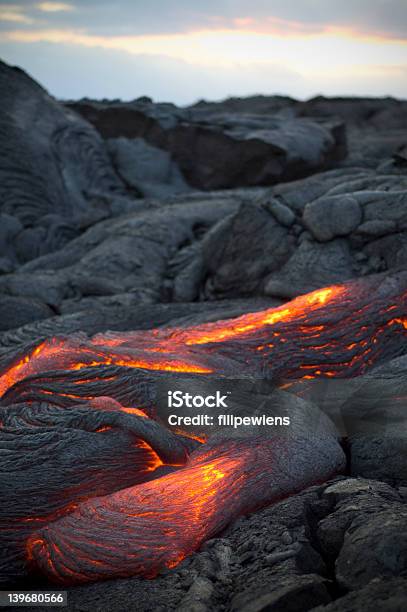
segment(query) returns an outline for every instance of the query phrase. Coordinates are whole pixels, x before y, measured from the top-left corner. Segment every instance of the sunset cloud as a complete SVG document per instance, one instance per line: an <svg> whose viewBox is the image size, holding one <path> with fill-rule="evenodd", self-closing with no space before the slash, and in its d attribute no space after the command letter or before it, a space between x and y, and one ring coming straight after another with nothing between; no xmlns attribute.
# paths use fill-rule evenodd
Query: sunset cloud
<svg viewBox="0 0 407 612"><path fill-rule="evenodd" d="M303 97L320 93L407 96L406 70L407 60L407 3L403 0L355 0L339 3L335 0L296 0L295 4L280 0L207 0L199 5L189 0L151 0L144 2L129 0L96 0L38 3L22 0L17 4L0 5L0 53L6 60L19 62L59 96L78 86L73 72L88 64L94 74L102 74L111 59L117 77L122 76L121 85L116 82L117 96L128 96L128 71L135 70L145 89L139 93L168 98L168 90L179 100L192 101L201 95L203 82L207 88L213 87L220 96L278 92ZM100 85L93 80L88 91L86 80L81 84L83 95L95 95L108 87L106 75L100 76ZM143 66L153 66L159 83L148 83ZM57 52L65 71L64 82L54 62ZM174 92L165 70L171 74L172 82L177 82L179 91Z"/></svg>
<svg viewBox="0 0 407 612"><path fill-rule="evenodd" d="M26 15L22 6L13 4L2 4L0 7L0 21L10 22L24 24L32 24L35 20Z"/></svg>
<svg viewBox="0 0 407 612"><path fill-rule="evenodd" d="M85 47L100 47L105 49L118 50L133 54L158 55L184 60L198 64L232 65L237 62L241 63L277 61L299 69L311 70L327 66L331 69L338 64L348 64L351 71L356 57L359 63L376 64L385 59L394 65L402 57L407 60L407 46L405 41L384 41L366 37L362 39L351 32L344 32L333 29L311 36L301 33L287 39L283 36L272 36L247 30L208 30L178 34L133 36L99 36L78 30L58 29L11 30L0 35L0 38L26 43L43 42L78 45Z"/></svg>
<svg viewBox="0 0 407 612"><path fill-rule="evenodd" d="M42 11L47 12L57 12L70 11L74 9L74 8L71 4L56 2L43 2L36 4L36 8L37 8Z"/></svg>
<svg viewBox="0 0 407 612"><path fill-rule="evenodd" d="M203 4L189 0L149 0L145 2L138 0L70 0L66 2L35 2L31 0L19 0L17 4L24 9L26 15L33 16L33 12L38 11L45 13L53 28L82 29L90 34L111 36L132 35L176 34L208 30L245 30L279 36L306 35L320 34L329 31L353 32L354 36L364 36L400 40L407 37L407 2L403 0L336 0L296 0L292 3L285 0L207 0Z"/></svg>

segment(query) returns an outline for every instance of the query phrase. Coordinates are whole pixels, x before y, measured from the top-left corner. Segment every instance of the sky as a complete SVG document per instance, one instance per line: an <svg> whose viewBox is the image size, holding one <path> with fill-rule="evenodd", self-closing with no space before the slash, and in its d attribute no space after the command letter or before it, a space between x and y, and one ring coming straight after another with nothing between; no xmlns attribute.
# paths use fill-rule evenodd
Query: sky
<svg viewBox="0 0 407 612"><path fill-rule="evenodd" d="M194 103L200 99L217 100L232 96L280 94L305 99L318 95L396 96L407 99L407 0L93 0L68 0L64 2L36 2L27 0L4 2L0 0L0 58L25 70L53 95L64 100L84 97L132 99L146 95L157 101L168 101L183 105Z"/></svg>

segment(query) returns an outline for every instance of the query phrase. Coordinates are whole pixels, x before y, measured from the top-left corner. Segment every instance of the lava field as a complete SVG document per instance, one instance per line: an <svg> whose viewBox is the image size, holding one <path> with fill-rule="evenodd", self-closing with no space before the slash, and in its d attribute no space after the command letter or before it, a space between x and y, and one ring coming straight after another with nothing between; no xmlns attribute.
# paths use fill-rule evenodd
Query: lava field
<svg viewBox="0 0 407 612"><path fill-rule="evenodd" d="M59 102L20 69L0 63L0 296L0 578L2 589L67 589L70 611L114 610L206 612L403 610L407 593L407 102L386 98L315 98L303 103L289 98L258 96L179 108L144 98L130 102L84 100ZM181 406L175 409L166 403L166 392L177 388L204 395L222 389L233 402L226 408ZM204 411L215 425L171 425L170 414L189 417ZM289 416L289 428L256 425L257 416ZM220 425L217 416L254 417L247 426Z"/></svg>

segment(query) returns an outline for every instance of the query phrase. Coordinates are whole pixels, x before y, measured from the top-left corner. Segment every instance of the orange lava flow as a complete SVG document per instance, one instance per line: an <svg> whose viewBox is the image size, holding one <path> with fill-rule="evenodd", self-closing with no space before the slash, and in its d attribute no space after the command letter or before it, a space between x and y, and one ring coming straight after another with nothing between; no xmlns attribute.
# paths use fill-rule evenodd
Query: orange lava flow
<svg viewBox="0 0 407 612"><path fill-rule="evenodd" d="M345 375L347 366L355 368L363 359L366 367L373 362L378 352L365 338L367 330L371 333L370 343L376 345L382 333L394 325L407 329L407 321L402 310L407 298L406 291L393 298L398 301L375 310L375 305L370 303L370 285L367 291L362 282L357 281L323 288L298 297L279 307L243 315L239 317L182 328L167 328L142 331L98 334L91 338L78 334L68 339L57 337L46 340L16 363L12 363L0 376L0 397L17 382L33 375L56 370L74 371L101 366L118 366L164 372L225 375L222 364L227 364L226 353L233 359L233 342L248 342L247 357L242 360L256 368L252 353L257 353L264 366L273 361L273 354L279 359L285 343L291 342L291 347L304 352L303 367L297 355L291 375L298 377L330 376ZM376 320L378 313L383 319L370 328L356 324L352 337L349 331L354 320ZM76 394L71 391L66 397L87 399L80 392ZM351 353L348 361L339 356L345 349ZM327 315L332 316L329 325L323 322ZM301 374L302 368L310 371ZM222 353L221 362L216 358ZM332 328L336 338L332 339ZM336 353L340 362L336 363Z"/></svg>
<svg viewBox="0 0 407 612"><path fill-rule="evenodd" d="M41 535L35 534L27 540L27 559L46 566L46 573L53 580L61 581L61 576L65 577L67 583L88 581L88 572L116 575L128 574L128 569L121 566L120 555L124 554L131 564L131 574L140 574L152 578L164 567L172 568L178 564L193 550L230 521L230 512L224 520L217 510L221 499L237 494L248 476L243 468L246 458L243 452L240 458L219 457L149 482L117 492L107 497L93 499L80 506L76 513L62 522L63 533L47 538L48 527L42 528ZM116 525L109 523L115 515L125 522L120 525L120 544L96 537L98 532L111 529L113 538ZM90 542L83 537L82 529L88 529L89 521L95 526L95 538ZM139 537L135 550L131 541L137 533ZM241 510L238 504L235 511L231 513L232 517ZM88 555L89 544L92 549L92 559ZM82 563L85 571L81 571Z"/></svg>
<svg viewBox="0 0 407 612"><path fill-rule="evenodd" d="M29 370L32 363L45 348L46 342L39 344L32 353L25 356L15 364L11 365L7 371L0 377L0 396L4 394L4 392L19 380L23 379L27 376L26 372Z"/></svg>
<svg viewBox="0 0 407 612"><path fill-rule="evenodd" d="M169 328L129 332L109 332L88 338L83 334L48 339L9 366L0 376L0 396L20 381L3 399L4 404L35 401L61 396L65 407L87 399L91 408L109 411L121 410L137 417L149 418L149 414L163 418L155 407L151 386L161 377L146 373L133 373L104 366L231 377L244 373L255 378L268 377L277 385L285 380L358 376L380 360L400 356L407 336L407 281L388 282L385 276L384 287L375 279L354 281L313 291L279 307L246 314L239 317L182 328ZM220 532L237 517L329 477L343 469L345 458L335 436L312 440L307 436L270 436L212 438L201 448L190 440L183 440L178 455L176 438L171 440L171 453L159 455L143 440L131 444L131 451L139 446L141 479L114 493L81 501L70 513L37 529L27 540L27 559L50 579L67 584L139 574L151 578L164 568L172 568L209 538ZM114 415L113 423L124 422L128 430L147 431L157 424L123 415ZM110 435L110 420L100 419L94 440L104 446ZM149 480L171 469L161 470L168 458L184 461L177 471ZM72 489L66 489L67 501L72 500Z"/></svg>
<svg viewBox="0 0 407 612"><path fill-rule="evenodd" d="M170 352L171 346L176 346L179 352L179 345L189 346L223 341L246 335L265 327L271 326L280 321L286 321L301 318L330 301L340 298L345 289L340 286L334 286L318 290L293 300L287 305L255 313L250 313L233 319L204 324L186 329L164 330L165 338L160 339L154 331L143 334L147 338L157 336L152 346L143 348L155 353L150 359L135 359L130 356L112 351L106 352L102 350L98 351L92 347L103 345L111 348L126 344L132 337L133 333L125 334L114 339L98 335L90 340L90 346L83 343L71 347L69 341L57 338L44 341L30 354L26 355L17 363L12 365L0 378L0 396L16 382L38 372L61 368L75 370L103 365L115 365L161 371L208 374L213 371L209 368L195 363L157 354ZM135 339L140 340L140 333L135 333ZM83 357L90 357L86 361Z"/></svg>
<svg viewBox="0 0 407 612"><path fill-rule="evenodd" d="M172 359L135 359L130 356L99 351L94 350L92 346L87 346L82 343L77 344L58 338L53 338L43 342L30 354L25 355L22 359L8 368L0 377L0 397L12 386L17 382L31 375L41 372L58 369L75 370L106 365L114 365L133 368L171 372L207 374L213 372L210 368L185 362L176 358ZM89 357L88 362L83 359Z"/></svg>
<svg viewBox="0 0 407 612"><path fill-rule="evenodd" d="M305 321L310 314L317 311L330 302L339 301L349 295L349 289L344 285L339 285L322 288L294 299L284 305L253 313L244 314L236 318L207 323L183 329L176 328L160 329L143 332L131 332L124 334L96 334L91 341L94 346L108 346L112 348L130 344L136 340L142 344L144 349L154 353L161 352L168 352L172 346L190 346L222 342L252 335L252 334L273 327L276 323L296 320Z"/></svg>
<svg viewBox="0 0 407 612"><path fill-rule="evenodd" d="M203 542L219 533L233 520L303 488L324 480L343 469L345 462L343 451L334 437L315 437L310 444L308 436L278 437L271 439L261 436L237 440L225 439L219 445L198 451L182 469L158 479L124 489L110 495L89 500L81 504L70 514L32 534L26 545L27 557L35 567L53 581L65 584L81 583L101 579L139 575L149 578L156 576L162 569L174 567L188 555L199 548ZM298 463L291 459L297 454L302 458Z"/></svg>
<svg viewBox="0 0 407 612"><path fill-rule="evenodd" d="M191 330L180 331L173 339L183 338L187 345L202 344L217 342L221 342L239 337L280 322L286 322L305 317L328 302L341 297L345 291L343 286L332 286L312 292L294 299L285 305L256 313L250 313L232 320L221 322L224 324L214 323L208 323Z"/></svg>
<svg viewBox="0 0 407 612"><path fill-rule="evenodd" d="M147 418L147 416L145 412L140 409L131 407L126 407L124 406L120 409L124 412L129 413L127 414L132 414L146 418Z"/></svg>
<svg viewBox="0 0 407 612"><path fill-rule="evenodd" d="M137 447L145 449L148 453L148 459L145 463L144 470L149 472L154 471L158 468L164 465L164 464L156 452L152 449L150 445L141 439L137 441Z"/></svg>
<svg viewBox="0 0 407 612"><path fill-rule="evenodd" d="M195 440L203 444L207 442L207 435L203 434L199 436L193 433L188 431L185 429L176 428L172 430L174 431L174 433L190 439Z"/></svg>

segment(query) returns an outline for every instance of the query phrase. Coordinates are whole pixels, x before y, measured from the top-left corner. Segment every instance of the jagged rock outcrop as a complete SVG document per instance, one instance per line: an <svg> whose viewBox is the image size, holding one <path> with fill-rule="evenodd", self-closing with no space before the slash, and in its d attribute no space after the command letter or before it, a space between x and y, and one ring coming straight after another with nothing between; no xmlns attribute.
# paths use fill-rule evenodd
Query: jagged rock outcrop
<svg viewBox="0 0 407 612"><path fill-rule="evenodd" d="M194 187L203 190L272 184L282 180L289 180L331 165L345 156L346 142L344 127L339 121L289 117L268 116L264 114L219 112L203 113L201 109L180 109L171 104L155 104L147 99L140 99L129 103L107 103L88 100L68 103L68 107L75 110L94 125L105 138L127 137L130 146L133 139L143 138L148 144L168 152L179 167L187 182Z"/></svg>
<svg viewBox="0 0 407 612"><path fill-rule="evenodd" d="M110 214L114 201L120 208L120 198L124 198L125 192L123 184L112 168L103 140L94 128L75 113L63 107L23 71L0 62L0 86L3 93L0 105L0 138L2 143L0 162L0 211L2 215L2 227L0 240L1 256L6 258L13 264L24 262L60 248L80 233L83 228Z"/></svg>

